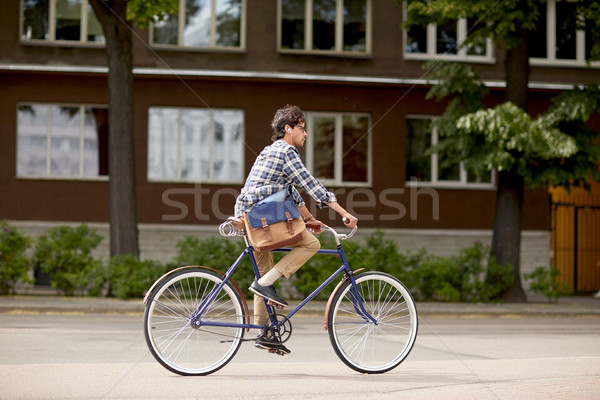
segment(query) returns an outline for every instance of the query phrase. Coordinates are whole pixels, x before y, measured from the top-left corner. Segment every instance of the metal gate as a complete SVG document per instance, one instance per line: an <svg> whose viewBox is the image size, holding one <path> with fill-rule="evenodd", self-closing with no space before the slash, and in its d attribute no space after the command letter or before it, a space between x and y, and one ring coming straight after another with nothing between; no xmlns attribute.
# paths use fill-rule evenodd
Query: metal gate
<svg viewBox="0 0 600 400"><path fill-rule="evenodd" d="M591 292L600 290L600 198L596 196L553 193L551 210L552 226L553 264L560 272L559 280L568 284L576 292Z"/></svg>

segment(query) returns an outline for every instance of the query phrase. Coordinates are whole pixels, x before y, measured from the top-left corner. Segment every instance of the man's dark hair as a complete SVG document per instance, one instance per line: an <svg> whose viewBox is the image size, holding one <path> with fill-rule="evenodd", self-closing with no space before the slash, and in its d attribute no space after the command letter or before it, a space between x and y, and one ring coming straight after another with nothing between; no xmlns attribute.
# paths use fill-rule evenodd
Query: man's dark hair
<svg viewBox="0 0 600 400"><path fill-rule="evenodd" d="M277 110L271 123L271 127L273 131L273 134L271 138L274 143L277 140L282 139L285 135L285 126L289 124L292 128L300 123L305 122L305 114L299 107L289 104Z"/></svg>

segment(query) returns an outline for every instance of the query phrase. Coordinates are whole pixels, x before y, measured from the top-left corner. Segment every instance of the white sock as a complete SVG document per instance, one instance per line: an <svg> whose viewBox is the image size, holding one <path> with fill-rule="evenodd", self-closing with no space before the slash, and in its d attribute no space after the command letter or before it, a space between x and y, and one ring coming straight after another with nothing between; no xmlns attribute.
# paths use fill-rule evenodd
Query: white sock
<svg viewBox="0 0 600 400"><path fill-rule="evenodd" d="M275 281L283 276L276 268L273 268L258 280L258 284L262 286L272 286Z"/></svg>

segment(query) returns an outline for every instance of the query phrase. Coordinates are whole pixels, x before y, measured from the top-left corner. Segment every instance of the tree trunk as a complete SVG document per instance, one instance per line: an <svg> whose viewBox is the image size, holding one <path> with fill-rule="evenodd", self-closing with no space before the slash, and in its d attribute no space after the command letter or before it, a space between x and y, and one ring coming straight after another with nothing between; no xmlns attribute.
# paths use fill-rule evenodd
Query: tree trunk
<svg viewBox="0 0 600 400"><path fill-rule="evenodd" d="M501 296L506 302L523 302L527 300L521 284L520 269L521 221L524 181L523 177L509 171L501 171L498 175L497 201L492 244L492 253L502 265L509 263L513 266L514 283ZM521 43L516 47L507 51L505 63L506 77L506 101L510 101L522 109L527 110L527 94L529 75L529 38L528 31L520 28ZM521 9L527 10L527 1L520 0ZM494 277L488 277L488 280L494 280Z"/></svg>
<svg viewBox="0 0 600 400"><path fill-rule="evenodd" d="M509 172L503 171L498 174L498 180L497 201L494 225L494 230L492 242L492 253L500 264L511 264L513 267L513 285L500 295L506 302L522 302L527 300L521 284L520 271L521 218L524 186L524 181L522 176ZM487 280L492 283L498 279L498 277L488 275Z"/></svg>
<svg viewBox="0 0 600 400"><path fill-rule="evenodd" d="M109 188L110 256L129 254L139 257L136 196L133 91L133 77L132 30L131 21L127 21L126 14L127 0L89 0L102 26L106 41L108 69L109 139Z"/></svg>

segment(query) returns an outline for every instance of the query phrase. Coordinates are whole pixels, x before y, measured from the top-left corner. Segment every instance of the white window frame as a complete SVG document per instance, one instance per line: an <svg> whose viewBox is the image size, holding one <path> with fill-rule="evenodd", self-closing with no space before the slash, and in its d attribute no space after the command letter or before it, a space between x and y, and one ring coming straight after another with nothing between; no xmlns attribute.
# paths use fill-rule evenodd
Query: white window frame
<svg viewBox="0 0 600 400"><path fill-rule="evenodd" d="M79 41L69 40L56 40L56 0L49 0L48 31L48 39L29 39L23 38L24 18L24 0L20 0L19 41L24 44L47 44L66 46L72 46L76 47L80 46L101 47L105 47L105 40L100 42L92 41L87 41L88 25L88 5L91 7L88 0L81 0L81 14L80 39Z"/></svg>
<svg viewBox="0 0 600 400"><path fill-rule="evenodd" d="M309 171L314 171L314 138L311 134L311 130L314 125L313 122L315 117L327 117L335 119L334 138L334 179L322 179L317 177L323 184L333 186L356 187L370 187L372 183L372 135L371 116L367 113L345 112L306 112L307 137L305 147L306 165ZM369 129L365 134L368 135L367 142L368 149L367 154L367 180L359 182L343 180L343 116L356 116L367 117Z"/></svg>
<svg viewBox="0 0 600 400"><path fill-rule="evenodd" d="M214 179L214 158L215 124L215 111L240 111L244 114L243 119L243 127L245 124L245 111L238 109L221 109L199 108L182 107L160 106L153 106L149 108L162 109L169 109L177 111L177 142L176 177L172 178L153 178L149 176L149 167L146 171L146 175L149 182L171 182L194 183L229 184L238 184L243 183L245 169L244 158L244 151L242 151L239 159L241 171L240 180L218 180ZM205 180L193 179L188 179L182 178L183 165L182 152L182 148L185 144L183 135L182 112L186 110L206 110L210 111L210 134L209 139L210 151L209 153L211 157L209 169L209 178ZM150 161L150 142L148 139L147 153L148 165ZM150 112L148 112L148 132L150 128ZM245 132L242 132L242 143L245 143Z"/></svg>
<svg viewBox="0 0 600 400"><path fill-rule="evenodd" d="M467 48L462 45L466 39L468 34L467 29L467 19L461 17L457 22L457 54L450 54L446 53L442 54L437 53L437 24L433 23L429 24L426 28L426 52L422 53L413 53L407 52L408 40L408 33L406 29L403 30L403 54L405 59L410 60L427 60L443 58L455 61L460 61L476 63L495 63L494 48L493 43L491 39L486 39L486 55L471 55L467 54ZM407 11L407 7L406 2L403 2L403 14L406 15Z"/></svg>
<svg viewBox="0 0 600 400"><path fill-rule="evenodd" d="M576 30L576 59L571 60L565 59L557 59L555 50L556 44L556 6L557 0L546 0L547 11L546 18L547 28L546 35L547 39L546 43L547 51L546 50L547 57L543 58L538 58L530 57L530 64L533 66L547 66L570 67L588 67L585 55L585 31L581 30ZM600 61L590 62L590 66L596 68L600 67Z"/></svg>
<svg viewBox="0 0 600 400"><path fill-rule="evenodd" d="M41 175L17 175L17 179L38 179L61 180L104 181L109 179L109 175L95 175L97 176L84 175L84 153L85 138L84 134L85 114L85 108L109 109L106 105L85 104L55 103L25 102L21 102L17 104L16 113L18 114L19 107L23 105L38 106L44 106L48 109L46 125L46 163L45 174ZM51 145L52 139L52 117L51 108L56 107L68 107L79 108L82 117L80 121L79 146L79 175L51 175L52 149ZM14 160L18 166L18 146L19 139L18 132L19 128L17 125L17 148L15 153L17 156ZM19 171L17 166L16 171Z"/></svg>
<svg viewBox="0 0 600 400"><path fill-rule="evenodd" d="M406 180L405 184L408 187L428 187L443 188L466 189L496 189L496 175L495 171L491 171L491 182L489 183L468 182L467 179L468 175L463 162L460 162L459 169L459 180L453 181L439 179L439 157L437 153L431 154L431 181ZM432 124L431 135L431 145L434 146L438 144L439 138L437 127ZM416 119L424 119L433 121L438 117L423 115L407 115L405 120Z"/></svg>
<svg viewBox="0 0 600 400"><path fill-rule="evenodd" d="M207 46L187 46L183 44L184 33L185 29L185 0L179 0L178 17L178 33L177 44L153 43L154 31L154 24L150 24L148 41L153 48L165 50L215 51L240 52L245 51L246 45L246 26L247 0L241 0L240 41L240 45L236 47L232 46L218 46L216 43L216 5L219 0L211 0L211 13L210 44Z"/></svg>
<svg viewBox="0 0 600 400"><path fill-rule="evenodd" d="M297 53L310 54L361 57L370 57L372 49L372 0L366 0L366 7L367 13L365 33L366 37L365 52L349 51L343 51L343 0L336 0L335 46L335 50L320 50L312 48L313 42L313 20L312 16L313 0L305 0L305 28L304 49L292 49L282 48L281 38L282 32L282 0L278 0L277 5L277 48L280 53L299 54Z"/></svg>

